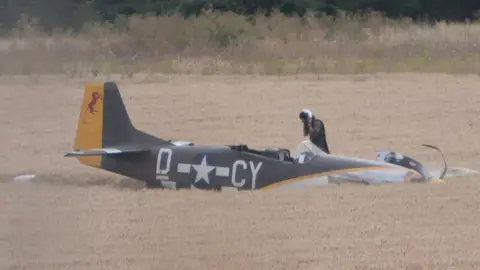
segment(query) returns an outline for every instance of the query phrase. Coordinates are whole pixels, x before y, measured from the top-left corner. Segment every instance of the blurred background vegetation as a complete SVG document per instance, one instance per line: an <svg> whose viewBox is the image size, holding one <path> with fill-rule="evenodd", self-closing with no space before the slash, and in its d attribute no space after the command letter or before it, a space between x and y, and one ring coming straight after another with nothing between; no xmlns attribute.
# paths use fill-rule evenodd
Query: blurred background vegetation
<svg viewBox="0 0 480 270"><path fill-rule="evenodd" d="M480 22L476 19L480 14L480 0L250 0L13 0L0 0L0 74L17 74L64 73L75 77L90 74L118 73L131 75L139 72L152 73L195 73L206 74L229 73L260 74L337 73L393 72L424 72L477 73L480 69Z"/></svg>
<svg viewBox="0 0 480 270"><path fill-rule="evenodd" d="M46 31L50 31L57 28L79 30L86 22L99 21L97 22L113 21L120 16L129 15L166 15L179 14L185 17L198 16L205 12L230 12L248 17L258 14L269 15L277 11L289 16L304 16L307 11L315 15L326 14L334 17L339 11L350 13L360 13L375 11L382 13L387 17L395 19L408 17L416 21L456 21L475 20L480 14L480 0L474 0L212 0L59 0L0 0L0 26L4 34L16 26L18 21L27 18L36 18L36 23Z"/></svg>

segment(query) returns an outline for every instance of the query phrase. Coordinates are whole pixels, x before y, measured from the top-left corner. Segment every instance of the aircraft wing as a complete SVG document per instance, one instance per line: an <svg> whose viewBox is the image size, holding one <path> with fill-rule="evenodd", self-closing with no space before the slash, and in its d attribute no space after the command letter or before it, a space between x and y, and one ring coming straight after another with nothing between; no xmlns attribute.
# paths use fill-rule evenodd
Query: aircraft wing
<svg viewBox="0 0 480 270"><path fill-rule="evenodd" d="M78 149L74 150L65 154L65 157L88 156L111 155L130 153L136 153L147 152L151 150L152 149L148 147L136 146L120 146L116 147L101 148L91 149L84 149L86 150Z"/></svg>

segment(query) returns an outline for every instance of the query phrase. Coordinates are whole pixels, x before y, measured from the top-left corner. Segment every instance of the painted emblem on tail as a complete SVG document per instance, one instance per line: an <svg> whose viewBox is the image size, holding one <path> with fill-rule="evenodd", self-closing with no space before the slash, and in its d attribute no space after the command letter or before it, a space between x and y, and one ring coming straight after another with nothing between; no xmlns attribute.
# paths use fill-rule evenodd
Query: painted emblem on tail
<svg viewBox="0 0 480 270"><path fill-rule="evenodd" d="M96 109L95 111L95 106L100 98L100 100L103 100L102 94L101 96L98 92L93 92L92 95L91 101L88 103L87 108L87 112L88 110L91 114L96 115L94 114L98 111Z"/></svg>

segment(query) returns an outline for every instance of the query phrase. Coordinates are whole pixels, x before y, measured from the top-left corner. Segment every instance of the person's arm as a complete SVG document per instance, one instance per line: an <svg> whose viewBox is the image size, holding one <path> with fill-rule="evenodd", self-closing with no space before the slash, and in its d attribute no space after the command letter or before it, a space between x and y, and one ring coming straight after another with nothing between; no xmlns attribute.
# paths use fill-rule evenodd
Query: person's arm
<svg viewBox="0 0 480 270"><path fill-rule="evenodd" d="M312 123L308 125L309 132L307 133L309 133L312 139L314 139L321 135L323 135L323 125L320 123Z"/></svg>
<svg viewBox="0 0 480 270"><path fill-rule="evenodd" d="M310 129L308 124L304 123L303 128L303 136L305 137L309 135L309 133Z"/></svg>

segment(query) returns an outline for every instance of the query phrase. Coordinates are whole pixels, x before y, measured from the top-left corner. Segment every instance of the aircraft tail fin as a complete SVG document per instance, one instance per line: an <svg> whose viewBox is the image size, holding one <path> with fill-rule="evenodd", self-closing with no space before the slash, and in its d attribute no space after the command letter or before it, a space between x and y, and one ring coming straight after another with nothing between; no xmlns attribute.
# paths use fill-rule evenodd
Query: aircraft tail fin
<svg viewBox="0 0 480 270"><path fill-rule="evenodd" d="M133 125L129 116L117 85L113 82L108 82L104 83L89 83L85 85L84 91L84 95L73 148L75 151L69 153L65 156L76 156L83 164L95 167L101 167L101 159L103 154L122 152L137 152L141 150L147 149L149 145L168 144L165 140L158 138L136 129ZM123 146L131 146L126 150L120 150Z"/></svg>

